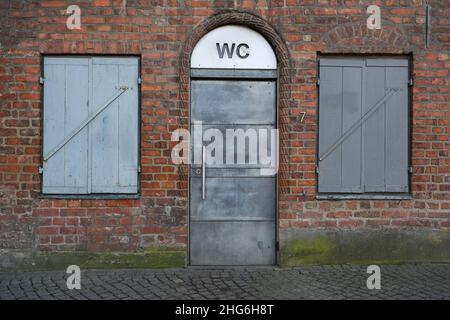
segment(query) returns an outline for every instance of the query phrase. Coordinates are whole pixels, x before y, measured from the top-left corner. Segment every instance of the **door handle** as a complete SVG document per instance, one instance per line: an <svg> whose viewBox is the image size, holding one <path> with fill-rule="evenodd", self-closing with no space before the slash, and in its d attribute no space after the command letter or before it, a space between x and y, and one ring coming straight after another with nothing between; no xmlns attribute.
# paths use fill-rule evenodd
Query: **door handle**
<svg viewBox="0 0 450 320"><path fill-rule="evenodd" d="M206 194L206 154L206 148L203 144L202 149L202 168L201 177L202 183L201 181L202 195L202 200L205 200Z"/></svg>

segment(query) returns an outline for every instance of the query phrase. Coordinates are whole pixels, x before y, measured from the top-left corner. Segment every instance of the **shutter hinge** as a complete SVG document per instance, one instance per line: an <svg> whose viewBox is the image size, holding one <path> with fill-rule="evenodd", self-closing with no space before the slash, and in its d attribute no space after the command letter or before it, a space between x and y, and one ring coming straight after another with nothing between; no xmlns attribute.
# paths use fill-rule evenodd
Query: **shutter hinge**
<svg viewBox="0 0 450 320"><path fill-rule="evenodd" d="M44 170L42 166L39 166L38 172L40 172L38 173L42 175Z"/></svg>
<svg viewBox="0 0 450 320"><path fill-rule="evenodd" d="M138 166L137 168L137 172L140 173L141 173L141 166Z"/></svg>
<svg viewBox="0 0 450 320"><path fill-rule="evenodd" d="M141 77L137 77L139 78L137 79L139 86L142 82L142 81Z"/></svg>
<svg viewBox="0 0 450 320"><path fill-rule="evenodd" d="M319 172L319 166L316 166L315 172L318 174Z"/></svg>
<svg viewBox="0 0 450 320"><path fill-rule="evenodd" d="M319 86L320 86L320 78L318 78L316 82L316 85Z"/></svg>
<svg viewBox="0 0 450 320"><path fill-rule="evenodd" d="M39 82L41 85L44 84L45 80L45 78L43 77L39 77Z"/></svg>
<svg viewBox="0 0 450 320"><path fill-rule="evenodd" d="M412 87L414 85L412 77L410 80L409 78L408 85L410 87Z"/></svg>
<svg viewBox="0 0 450 320"><path fill-rule="evenodd" d="M408 167L408 173L412 174L413 172L413 167L409 166L411 167Z"/></svg>

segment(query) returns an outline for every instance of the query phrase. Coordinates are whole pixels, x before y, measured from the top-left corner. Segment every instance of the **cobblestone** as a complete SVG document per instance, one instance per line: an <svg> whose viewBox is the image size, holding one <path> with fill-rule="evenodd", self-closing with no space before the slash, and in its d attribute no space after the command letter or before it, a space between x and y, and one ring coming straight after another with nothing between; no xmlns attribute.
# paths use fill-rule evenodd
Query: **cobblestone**
<svg viewBox="0 0 450 320"><path fill-rule="evenodd" d="M340 265L332 266L310 266L286 269L276 268L201 269L194 268L159 270L81 270L81 290L68 290L66 284L67 275L64 271L0 273L0 300L21 299L189 299L446 299L450 300L450 264L408 264L406 265L381 265L381 290L367 290L366 281L369 275L366 271L367 266Z"/></svg>

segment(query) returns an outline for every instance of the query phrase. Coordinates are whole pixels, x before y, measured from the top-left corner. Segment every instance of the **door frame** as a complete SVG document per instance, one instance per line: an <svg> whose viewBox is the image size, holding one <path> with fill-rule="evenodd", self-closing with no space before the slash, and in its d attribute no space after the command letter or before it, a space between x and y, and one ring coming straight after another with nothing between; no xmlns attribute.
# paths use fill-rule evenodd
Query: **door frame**
<svg viewBox="0 0 450 320"><path fill-rule="evenodd" d="M244 69L201 69L191 68L189 73L188 88L188 129L191 133L191 80L205 79L220 80L239 80L243 81L248 80L258 81L271 80L275 81L276 88L275 111L276 119L275 126L279 133L279 85L279 69L277 64L277 69L264 70ZM265 266L275 266L279 265L279 189L280 153L281 135L278 133L277 149L278 155L277 172L275 178L275 246L273 250L275 250L275 264ZM189 162L187 172L187 249L186 266L192 268L204 268L205 266L191 266L191 238L190 234L191 216L190 208L191 192L190 188L191 170L191 164ZM247 266L253 266L251 265L225 266L218 265L216 266L207 266L209 268L220 267L233 268Z"/></svg>

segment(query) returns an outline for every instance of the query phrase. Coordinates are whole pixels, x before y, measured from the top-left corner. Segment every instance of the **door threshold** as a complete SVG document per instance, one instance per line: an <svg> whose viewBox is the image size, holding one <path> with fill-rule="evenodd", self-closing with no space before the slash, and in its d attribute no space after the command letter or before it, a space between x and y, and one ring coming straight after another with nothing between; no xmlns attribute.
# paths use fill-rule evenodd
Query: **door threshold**
<svg viewBox="0 0 450 320"><path fill-rule="evenodd" d="M185 268L195 270L242 270L244 269L248 271L255 270L278 270L282 268L277 265L231 265L206 265L202 266L198 265L189 265Z"/></svg>

